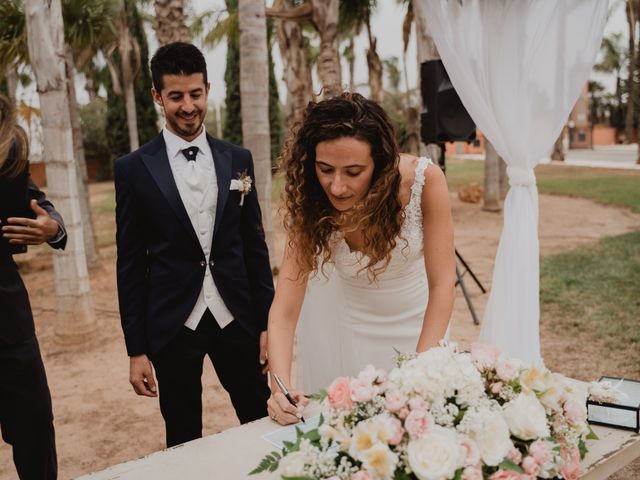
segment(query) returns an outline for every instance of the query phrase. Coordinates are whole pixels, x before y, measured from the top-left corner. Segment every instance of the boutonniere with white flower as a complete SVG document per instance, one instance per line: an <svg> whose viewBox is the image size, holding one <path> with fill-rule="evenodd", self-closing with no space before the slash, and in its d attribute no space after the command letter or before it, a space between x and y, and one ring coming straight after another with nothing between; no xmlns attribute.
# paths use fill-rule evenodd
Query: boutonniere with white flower
<svg viewBox="0 0 640 480"><path fill-rule="evenodd" d="M238 173L238 179L231 179L230 190L238 190L241 195L239 205L242 206L243 205L245 196L251 192L252 186L252 181L251 177L247 174L247 170Z"/></svg>

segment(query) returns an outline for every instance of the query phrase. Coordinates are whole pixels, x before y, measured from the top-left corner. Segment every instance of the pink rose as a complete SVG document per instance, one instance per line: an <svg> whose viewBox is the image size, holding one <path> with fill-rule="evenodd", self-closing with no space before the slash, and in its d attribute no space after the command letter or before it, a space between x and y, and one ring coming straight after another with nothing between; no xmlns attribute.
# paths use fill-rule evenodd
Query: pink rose
<svg viewBox="0 0 640 480"><path fill-rule="evenodd" d="M507 358L501 355L500 356L497 361L495 366L497 375L501 380L505 381L509 381L515 378L519 372L520 366L520 362L514 359Z"/></svg>
<svg viewBox="0 0 640 480"><path fill-rule="evenodd" d="M522 480L522 475L514 471L508 470L504 470L500 469L492 474L489 478L489 480Z"/></svg>
<svg viewBox="0 0 640 480"><path fill-rule="evenodd" d="M522 455L519 449L515 447L514 447L507 453L506 457L513 461L514 463L519 464L522 460Z"/></svg>
<svg viewBox="0 0 640 480"><path fill-rule="evenodd" d="M480 343L473 343L471 349L471 354L472 358L480 370L490 369L494 368L496 362L500 354L500 352L494 347L488 344Z"/></svg>
<svg viewBox="0 0 640 480"><path fill-rule="evenodd" d="M552 459L552 451L551 447L547 441L541 440L535 440L529 447L529 453L535 460L540 466L551 461Z"/></svg>
<svg viewBox="0 0 640 480"><path fill-rule="evenodd" d="M584 421L586 414L584 405L576 400L575 398L570 397L565 401L564 405L564 409L567 421L572 425L575 425L583 421Z"/></svg>
<svg viewBox="0 0 640 480"><path fill-rule="evenodd" d="M408 404L411 410L427 410L427 405L425 401L425 400L420 397L412 397L408 402Z"/></svg>
<svg viewBox="0 0 640 480"><path fill-rule="evenodd" d="M371 476L368 472L364 470L361 470L351 475L350 480L371 480Z"/></svg>
<svg viewBox="0 0 640 480"><path fill-rule="evenodd" d="M474 466L468 466L463 469L462 475L462 480L483 480L483 476L481 468Z"/></svg>
<svg viewBox="0 0 640 480"><path fill-rule="evenodd" d="M494 395L498 395L500 392L502 388L503 384L502 382L497 382L491 385L491 391Z"/></svg>
<svg viewBox="0 0 640 480"><path fill-rule="evenodd" d="M461 436L459 441L461 449L463 460L463 465L469 467L478 465L481 459L480 455L480 451L475 441L470 438L466 436Z"/></svg>
<svg viewBox="0 0 640 480"><path fill-rule="evenodd" d="M392 437L388 439L387 443L393 446L397 445L402 441L405 431L401 424L400 420L395 418L390 419L394 425L395 431Z"/></svg>
<svg viewBox="0 0 640 480"><path fill-rule="evenodd" d="M351 390L351 399L356 402L368 402L375 396L376 392L374 387L372 383L365 378L352 379L350 386Z"/></svg>
<svg viewBox="0 0 640 480"><path fill-rule="evenodd" d="M395 390L390 390L385 393L385 408L394 413L398 412L401 408L405 407L406 403L406 397L399 392Z"/></svg>
<svg viewBox="0 0 640 480"><path fill-rule="evenodd" d="M559 470L565 480L577 480L580 475L580 455L579 450L576 448L572 450L567 450L561 451L561 455L567 463Z"/></svg>
<svg viewBox="0 0 640 480"><path fill-rule="evenodd" d="M351 380L347 377L338 377L333 381L328 390L327 398L331 407L337 409L343 408L344 409L349 409L353 407L351 396L350 386Z"/></svg>
<svg viewBox="0 0 640 480"><path fill-rule="evenodd" d="M526 456L523 460L521 465L525 473L534 477L536 477L540 471L540 467L536 461L532 456Z"/></svg>
<svg viewBox="0 0 640 480"><path fill-rule="evenodd" d="M417 438L422 437L434 422L433 418L430 413L423 410L412 410L408 415L404 423L404 427L412 438Z"/></svg>
<svg viewBox="0 0 640 480"><path fill-rule="evenodd" d="M402 407L397 413L397 414L400 419L404 419L408 416L409 412L409 409L406 407Z"/></svg>

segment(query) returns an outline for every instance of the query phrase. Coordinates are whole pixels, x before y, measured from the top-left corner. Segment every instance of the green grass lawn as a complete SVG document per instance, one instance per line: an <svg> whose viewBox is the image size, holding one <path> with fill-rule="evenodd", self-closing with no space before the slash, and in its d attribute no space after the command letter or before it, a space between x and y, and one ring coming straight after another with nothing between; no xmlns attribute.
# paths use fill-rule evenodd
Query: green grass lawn
<svg viewBox="0 0 640 480"><path fill-rule="evenodd" d="M576 338L587 331L593 342L601 346L604 352L615 350L624 352L631 370L636 372L640 363L640 231L623 235L605 238L594 245L577 248L569 252L541 258L540 294L542 318L557 332L568 338ZM640 172L610 169L601 169L555 165L539 165L535 170L538 188L541 193L588 198L600 203L629 209L640 213ZM483 185L484 162L467 160L447 159L447 178L450 189L456 190L472 182Z"/></svg>
<svg viewBox="0 0 640 480"><path fill-rule="evenodd" d="M541 165L535 168L539 192L544 193L588 198L600 203L628 208L636 212L640 212L640 172L636 171L565 166L561 165ZM447 159L447 179L450 189L455 190L474 182L482 186L484 181L484 162L468 160Z"/></svg>

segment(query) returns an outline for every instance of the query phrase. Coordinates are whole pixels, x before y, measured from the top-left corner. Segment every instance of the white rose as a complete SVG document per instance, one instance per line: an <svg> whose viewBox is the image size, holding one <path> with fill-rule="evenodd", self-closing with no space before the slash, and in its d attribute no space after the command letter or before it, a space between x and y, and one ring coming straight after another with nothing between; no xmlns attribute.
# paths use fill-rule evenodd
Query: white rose
<svg viewBox="0 0 640 480"><path fill-rule="evenodd" d="M534 394L521 394L503 406L505 419L512 434L518 438L524 440L531 440L548 437L550 433L545 410Z"/></svg>
<svg viewBox="0 0 640 480"><path fill-rule="evenodd" d="M281 459L279 465L279 472L282 477L292 477L303 476L305 472L304 471L306 456L304 452L296 451L288 454Z"/></svg>
<svg viewBox="0 0 640 480"><path fill-rule="evenodd" d="M457 469L461 467L464 460L462 457L456 433L454 431L435 425L426 435L418 439L412 440L408 443L407 452L408 462L413 472L419 480L443 480L453 478Z"/></svg>
<svg viewBox="0 0 640 480"><path fill-rule="evenodd" d="M381 443L377 443L361 455L363 467L372 474L375 479L380 480L392 480L394 472L396 468L399 459L397 454L392 451L385 445Z"/></svg>
<svg viewBox="0 0 640 480"><path fill-rule="evenodd" d="M469 411L467 414L473 417L469 419L469 424L472 428L468 433L480 448L480 452L483 462L489 466L497 466L513 448L513 444L510 438L509 428L501 412L494 410Z"/></svg>

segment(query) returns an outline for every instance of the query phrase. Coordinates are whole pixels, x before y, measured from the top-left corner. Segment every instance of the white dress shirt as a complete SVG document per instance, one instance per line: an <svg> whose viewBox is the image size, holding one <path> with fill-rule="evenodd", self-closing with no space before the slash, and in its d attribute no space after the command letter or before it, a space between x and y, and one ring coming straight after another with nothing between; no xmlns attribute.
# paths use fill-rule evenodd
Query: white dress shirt
<svg viewBox="0 0 640 480"><path fill-rule="evenodd" d="M218 194L217 180L212 152L203 126L202 133L189 143L166 128L162 129L170 165L181 198L199 241L207 262L203 284L197 302L184 324L190 329L195 330L208 307L222 329L232 321L233 317L220 295L212 277L210 260ZM183 155L182 150L192 146L197 146L199 150L196 157L195 165Z"/></svg>

